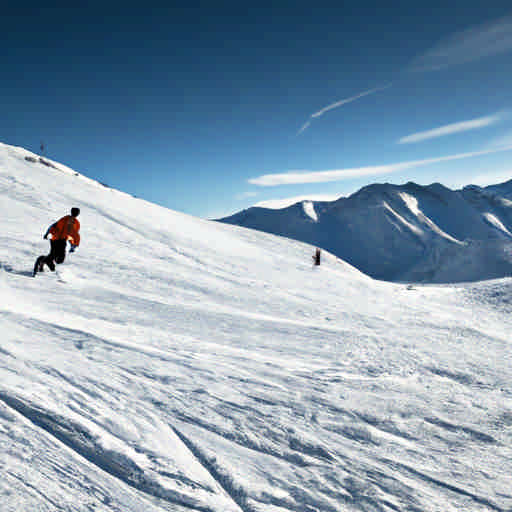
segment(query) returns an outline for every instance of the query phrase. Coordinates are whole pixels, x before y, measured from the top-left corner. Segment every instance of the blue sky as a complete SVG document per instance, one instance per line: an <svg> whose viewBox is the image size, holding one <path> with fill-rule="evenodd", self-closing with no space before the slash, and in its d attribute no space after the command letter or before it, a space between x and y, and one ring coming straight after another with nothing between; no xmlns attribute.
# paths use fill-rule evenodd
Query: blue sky
<svg viewBox="0 0 512 512"><path fill-rule="evenodd" d="M106 184L176 210L208 218L219 217L261 202L307 196L315 198L348 195L370 182L440 182L455 188L472 182L493 183L512 178L512 9L509 2L409 2L383 6L381 2L274 2L189 2L187 7L155 7L151 5L92 1L85 7L66 5L4 7L0 24L4 50L0 72L1 94L0 141L37 151L44 140L46 155Z"/></svg>

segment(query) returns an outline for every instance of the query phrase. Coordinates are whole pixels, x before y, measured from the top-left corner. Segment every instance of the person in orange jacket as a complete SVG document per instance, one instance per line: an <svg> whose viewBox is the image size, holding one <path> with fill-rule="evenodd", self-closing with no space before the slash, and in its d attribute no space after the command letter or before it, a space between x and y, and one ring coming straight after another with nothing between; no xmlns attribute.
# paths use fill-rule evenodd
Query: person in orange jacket
<svg viewBox="0 0 512 512"><path fill-rule="evenodd" d="M59 264L64 261L66 252L66 244L69 239L71 247L69 252L74 252L80 243L80 224L77 218L80 213L80 209L74 206L71 210L71 215L66 215L49 227L43 238L47 240L50 235L50 242L51 246L50 253L46 256L41 256L37 259L34 271L34 275L38 272L43 271L45 263L49 267L51 271L55 271L55 263Z"/></svg>

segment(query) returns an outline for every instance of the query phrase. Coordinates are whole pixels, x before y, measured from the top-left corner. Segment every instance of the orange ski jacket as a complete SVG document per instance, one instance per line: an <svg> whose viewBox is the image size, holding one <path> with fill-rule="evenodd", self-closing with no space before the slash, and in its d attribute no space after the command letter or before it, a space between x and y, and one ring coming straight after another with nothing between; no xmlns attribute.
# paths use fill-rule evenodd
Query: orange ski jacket
<svg viewBox="0 0 512 512"><path fill-rule="evenodd" d="M51 240L57 240L62 239L69 240L74 246L79 246L80 240L80 236L79 232L80 228L80 224L78 220L74 217L69 215L63 217L51 226L48 231L51 236Z"/></svg>

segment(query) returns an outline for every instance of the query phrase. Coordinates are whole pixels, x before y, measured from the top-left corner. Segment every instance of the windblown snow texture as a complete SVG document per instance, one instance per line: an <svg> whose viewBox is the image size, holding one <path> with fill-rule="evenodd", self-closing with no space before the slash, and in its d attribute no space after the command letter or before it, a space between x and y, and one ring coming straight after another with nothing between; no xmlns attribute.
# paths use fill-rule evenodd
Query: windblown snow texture
<svg viewBox="0 0 512 512"><path fill-rule="evenodd" d="M512 180L503 184L484 188L469 186L456 192L438 184L423 186L412 183L400 186L387 184L367 186L349 197L332 202L318 202L306 201L278 210L253 207L219 221L226 223L243 226L305 242L324 248L374 278L391 281L443 282L472 281L512 276Z"/></svg>
<svg viewBox="0 0 512 512"><path fill-rule="evenodd" d="M255 231L189 217L109 189L64 166L20 149L0 144L0 509L4 512L36 511L179 512L502 511L512 510L512 394L510 346L512 327L512 279L453 286L411 286L375 281L323 250L321 267L312 266L313 246ZM32 279L31 268L36 255L46 253L49 243L41 238L47 226L73 206L81 207L82 245L53 273L45 272ZM436 222L440 230L460 241L460 233ZM507 224L497 208L488 222ZM413 225L396 203L389 199L388 206ZM435 223L421 200L416 207ZM415 199L414 190L399 190Z"/></svg>

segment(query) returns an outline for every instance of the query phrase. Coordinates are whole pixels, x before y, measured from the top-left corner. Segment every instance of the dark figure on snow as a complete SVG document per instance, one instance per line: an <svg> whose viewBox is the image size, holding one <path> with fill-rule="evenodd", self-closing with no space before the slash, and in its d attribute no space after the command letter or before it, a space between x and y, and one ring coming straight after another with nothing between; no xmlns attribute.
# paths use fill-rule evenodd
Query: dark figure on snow
<svg viewBox="0 0 512 512"><path fill-rule="evenodd" d="M318 247L315 252L315 255L311 258L313 258L314 264L315 266L319 266L321 262L321 251Z"/></svg>
<svg viewBox="0 0 512 512"><path fill-rule="evenodd" d="M79 246L80 240L80 224L77 218L80 212L79 208L75 207L71 209L71 214L63 217L49 227L43 238L47 240L50 235L50 242L51 246L50 253L46 256L41 256L37 259L34 271L34 275L38 272L43 271L45 263L49 267L51 271L55 271L55 263L60 264L64 261L66 253L66 244L69 239L71 247L69 252L73 252Z"/></svg>

